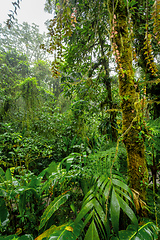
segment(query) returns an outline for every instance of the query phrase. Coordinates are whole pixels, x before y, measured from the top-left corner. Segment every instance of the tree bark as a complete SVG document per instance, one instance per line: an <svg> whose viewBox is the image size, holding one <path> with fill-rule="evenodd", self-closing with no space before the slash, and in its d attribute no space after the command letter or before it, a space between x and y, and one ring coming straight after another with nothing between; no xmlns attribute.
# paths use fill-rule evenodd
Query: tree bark
<svg viewBox="0 0 160 240"><path fill-rule="evenodd" d="M111 22L114 18L114 23L112 26L112 30L114 30L113 46L116 53L116 58L118 67L119 75L119 93L121 98L122 118L122 128L124 135L123 139L127 152L127 157L128 171L129 181L130 187L134 189L139 192L142 199L145 200L146 196L146 184L148 181L148 171L146 163L145 154L144 142L141 136L141 107L139 98L136 89L134 81L134 74L132 64L132 50L130 37L128 29L127 8L123 0L117 0L115 6L113 6L113 1L110 1L109 8L112 17Z"/></svg>

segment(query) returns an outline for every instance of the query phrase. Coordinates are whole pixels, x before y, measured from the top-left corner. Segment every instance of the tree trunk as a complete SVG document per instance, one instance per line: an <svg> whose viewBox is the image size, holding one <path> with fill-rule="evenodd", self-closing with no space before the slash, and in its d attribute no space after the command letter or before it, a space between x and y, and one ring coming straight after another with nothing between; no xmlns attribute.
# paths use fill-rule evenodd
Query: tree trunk
<svg viewBox="0 0 160 240"><path fill-rule="evenodd" d="M134 81L134 74L132 66L132 51L130 38L128 29L127 8L123 0L118 0L115 7L111 1L109 6L113 23L112 27L113 33L113 46L117 62L119 74L119 93L121 98L122 118L122 129L124 134L123 140L126 147L127 153L128 174L130 187L136 190L140 193L140 197L145 201L146 193L146 184L148 181L148 171L146 163L145 156L144 142L141 136L141 107L138 95Z"/></svg>

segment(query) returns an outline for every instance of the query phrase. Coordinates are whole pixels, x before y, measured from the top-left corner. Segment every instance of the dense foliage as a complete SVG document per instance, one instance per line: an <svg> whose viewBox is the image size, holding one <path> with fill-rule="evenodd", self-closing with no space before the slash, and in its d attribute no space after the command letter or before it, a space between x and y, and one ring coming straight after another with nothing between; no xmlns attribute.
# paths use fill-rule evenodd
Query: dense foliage
<svg viewBox="0 0 160 240"><path fill-rule="evenodd" d="M48 28L48 35L39 33L38 25L24 23L19 25L14 16L20 6L20 0L13 2L14 9L9 16L8 27L0 25L0 239L40 240L63 239L87 240L126 239L158 239L160 221L159 186L160 152L159 71L160 67L159 48L160 41L159 30L160 1L142 1L137 2L132 0L104 1L60 1L46 0L45 10L54 13L54 18L47 22ZM49 61L54 54L53 61Z"/></svg>

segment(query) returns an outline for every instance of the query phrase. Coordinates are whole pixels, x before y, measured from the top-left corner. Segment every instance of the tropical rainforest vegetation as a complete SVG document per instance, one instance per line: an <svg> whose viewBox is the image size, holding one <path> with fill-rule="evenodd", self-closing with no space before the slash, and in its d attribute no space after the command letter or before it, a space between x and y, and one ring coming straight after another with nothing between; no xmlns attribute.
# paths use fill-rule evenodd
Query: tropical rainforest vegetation
<svg viewBox="0 0 160 240"><path fill-rule="evenodd" d="M15 17L20 6L20 0L13 1L13 8L10 12L9 17L5 26L0 25L0 239L15 239L58 240L75 239L84 240L124 240L141 240L158 239L160 222L160 118L160 0L55 0L46 0L45 10L53 14L53 19L47 20L48 34L41 34L37 25L25 23L19 24Z"/></svg>

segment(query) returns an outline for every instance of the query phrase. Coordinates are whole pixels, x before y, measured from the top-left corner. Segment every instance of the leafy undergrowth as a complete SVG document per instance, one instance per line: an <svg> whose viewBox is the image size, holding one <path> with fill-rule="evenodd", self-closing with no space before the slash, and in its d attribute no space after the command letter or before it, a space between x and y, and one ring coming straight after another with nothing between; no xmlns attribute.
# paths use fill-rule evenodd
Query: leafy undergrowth
<svg viewBox="0 0 160 240"><path fill-rule="evenodd" d="M156 193L154 195L153 190L153 184L151 184L148 189L147 192L148 190L147 197L147 204L149 208L148 207L149 212L148 213L149 217L151 217L156 223L157 221L157 225L160 226L160 191L159 186Z"/></svg>
<svg viewBox="0 0 160 240"><path fill-rule="evenodd" d="M5 173L0 167L0 207L1 232L0 239L10 239L31 240L34 238L41 240L44 238L47 240L55 239L60 240L68 239L79 240L97 239L95 240L118 239L131 239L135 240L140 239L157 239L158 229L155 223L147 219L140 220L137 215L135 209L132 192L126 183L124 178L120 173L109 175L106 173L95 173L86 175L86 167L83 171L83 160L80 164L81 154L76 153L69 156L60 163L53 162L37 176L30 171L21 167L8 169ZM156 203L158 214L159 221L159 214L158 197ZM151 213L150 217L154 220L155 213ZM123 218L125 225L121 223ZM92 170L88 166L88 171ZM152 200L151 204L155 205ZM149 197L153 198L149 193ZM154 206L150 206L152 210Z"/></svg>

